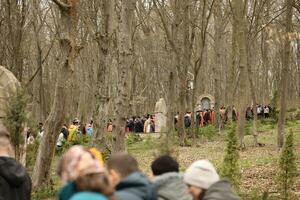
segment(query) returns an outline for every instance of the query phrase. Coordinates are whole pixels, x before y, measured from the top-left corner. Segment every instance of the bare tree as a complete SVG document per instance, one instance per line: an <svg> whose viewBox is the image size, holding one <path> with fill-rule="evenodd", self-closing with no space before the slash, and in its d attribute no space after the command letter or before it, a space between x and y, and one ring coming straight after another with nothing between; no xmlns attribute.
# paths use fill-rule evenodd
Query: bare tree
<svg viewBox="0 0 300 200"><path fill-rule="evenodd" d="M240 145L243 149L244 147L244 142L245 122L245 118L246 98L245 100L246 92L246 69L247 65L246 34L247 27L246 26L246 9L245 3L248 1L235 0L232 2L233 14L234 20L236 24L237 33L237 37L239 68L239 83L238 81L239 88L238 86L239 91L238 104L237 109L239 113L239 116L237 130L237 134L239 135L240 141Z"/></svg>
<svg viewBox="0 0 300 200"><path fill-rule="evenodd" d="M278 123L278 135L277 142L278 148L282 148L284 141L284 133L285 121L286 105L287 87L289 71L290 61L291 55L290 38L288 35L291 33L292 29L293 4L293 0L286 0L285 3L286 8L285 25L284 49L284 53L282 56L282 65L280 95L280 109Z"/></svg>
<svg viewBox="0 0 300 200"><path fill-rule="evenodd" d="M74 62L78 54L80 49L77 45L76 41L78 17L77 12L78 0L68 0L64 1L56 0L52 1L57 4L61 15L59 20L60 30L59 40L60 44L60 54L57 76L57 82L56 82L54 98L50 113L45 124L45 132L40 146L39 147L38 154L34 169L33 178L33 186L35 188L48 181L49 178L51 165L54 154L55 146L57 138L67 113L69 113L71 106L71 95L70 93L74 68Z"/></svg>
<svg viewBox="0 0 300 200"><path fill-rule="evenodd" d="M131 39L132 21L134 16L135 0L122 0L120 3L121 9L119 18L118 31L119 29L118 38L118 68L117 97L115 103L116 110L115 111L116 116L115 125L113 132L112 151L115 152L125 151L125 145L124 140L125 134L126 120L128 116L129 106L129 84L128 79L130 68L134 64Z"/></svg>

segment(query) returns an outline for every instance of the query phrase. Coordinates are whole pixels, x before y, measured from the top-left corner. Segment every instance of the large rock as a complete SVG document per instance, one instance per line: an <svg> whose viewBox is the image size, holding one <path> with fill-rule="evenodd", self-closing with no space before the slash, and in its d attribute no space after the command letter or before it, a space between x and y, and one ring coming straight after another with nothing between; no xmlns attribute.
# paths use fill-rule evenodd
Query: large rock
<svg viewBox="0 0 300 200"><path fill-rule="evenodd" d="M155 132L160 132L165 131L167 122L167 116L166 118L167 112L167 108L165 100L162 98L161 97L157 103L156 101L155 110Z"/></svg>
<svg viewBox="0 0 300 200"><path fill-rule="evenodd" d="M17 79L13 74L13 73L9 71L9 70L2 66L0 66L0 120L5 116L5 112L4 111L8 101L9 97L10 97L16 92L18 87L20 87L20 83Z"/></svg>

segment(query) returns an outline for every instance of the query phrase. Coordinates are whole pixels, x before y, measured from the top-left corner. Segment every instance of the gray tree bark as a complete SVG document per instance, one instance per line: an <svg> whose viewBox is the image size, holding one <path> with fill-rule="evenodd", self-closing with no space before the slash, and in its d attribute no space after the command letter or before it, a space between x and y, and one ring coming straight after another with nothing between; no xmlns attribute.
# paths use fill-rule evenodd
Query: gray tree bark
<svg viewBox="0 0 300 200"><path fill-rule="evenodd" d="M61 14L61 18L59 19L60 25L60 56L60 65L57 71L57 82L56 82L54 98L50 113L45 124L45 132L38 150L38 154L32 177L33 187L36 188L49 181L51 165L55 150L56 142L65 118L71 109L71 96L70 91L73 79L72 80L74 69L74 62L79 52L79 48L76 44L77 20L78 22L77 7L80 0L69 0L62 2L58 0L53 1L58 5Z"/></svg>
<svg viewBox="0 0 300 200"><path fill-rule="evenodd" d="M132 20L134 16L135 0L122 0L120 5L121 7L121 11L119 19L119 24L118 47L118 70L117 97L115 103L116 108L115 111L116 116L115 127L113 130L112 153L125 151L125 142L124 140L125 136L126 120L128 116L129 108L129 100L130 96L129 91L130 91L129 84L129 79L128 79L131 66L133 63L133 57L132 46L131 40Z"/></svg>
<svg viewBox="0 0 300 200"><path fill-rule="evenodd" d="M280 86L280 109L278 122L278 126L277 143L278 148L282 148L284 141L284 134L285 120L286 108L287 90L289 70L291 54L291 49L290 42L291 42L288 34L292 31L292 27L293 5L293 0L286 0L285 3L286 8L285 25L284 47L284 52L282 55L282 68Z"/></svg>

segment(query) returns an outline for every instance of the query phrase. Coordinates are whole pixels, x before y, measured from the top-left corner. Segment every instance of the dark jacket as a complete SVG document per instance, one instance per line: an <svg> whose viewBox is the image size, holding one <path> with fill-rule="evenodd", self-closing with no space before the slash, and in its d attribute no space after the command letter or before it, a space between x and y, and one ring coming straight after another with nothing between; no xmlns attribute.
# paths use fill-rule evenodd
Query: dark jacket
<svg viewBox="0 0 300 200"><path fill-rule="evenodd" d="M192 196L188 193L186 184L184 183L183 179L183 175L176 172L170 172L155 177L154 180L155 185L157 185L158 189L158 200L192 200Z"/></svg>
<svg viewBox="0 0 300 200"><path fill-rule="evenodd" d="M230 183L226 180L221 180L215 183L211 186L208 189L205 193L203 200L240 200L240 198L231 188L231 187Z"/></svg>
<svg viewBox="0 0 300 200"><path fill-rule="evenodd" d="M13 158L5 157L0 157L0 200L30 200L31 198L31 180L24 167L20 164L16 162Z"/></svg>
<svg viewBox="0 0 300 200"><path fill-rule="evenodd" d="M116 187L116 191L117 189L116 195L119 200L155 200L157 199L157 195L155 186L148 179L145 175L140 172L135 172L125 177Z"/></svg>

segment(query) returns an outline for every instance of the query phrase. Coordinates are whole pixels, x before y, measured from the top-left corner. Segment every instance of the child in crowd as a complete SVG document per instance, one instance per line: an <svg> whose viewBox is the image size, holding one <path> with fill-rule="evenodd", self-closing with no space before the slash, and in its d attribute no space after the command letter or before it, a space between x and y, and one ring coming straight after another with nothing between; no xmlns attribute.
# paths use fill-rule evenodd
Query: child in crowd
<svg viewBox="0 0 300 200"><path fill-rule="evenodd" d="M175 161L172 157L165 155L157 158L157 159L152 162L151 167L153 175L155 176L153 181L158 188L158 200L192 200L192 196L187 192L187 187L184 182L183 179L183 174L179 174L179 165L176 160Z"/></svg>
<svg viewBox="0 0 300 200"><path fill-rule="evenodd" d="M112 156L107 163L107 167L110 175L113 186L115 186L117 199L122 200L153 200L157 199L157 196L155 187L144 174L140 172L137 161L133 157L128 154L124 153L120 153Z"/></svg>

